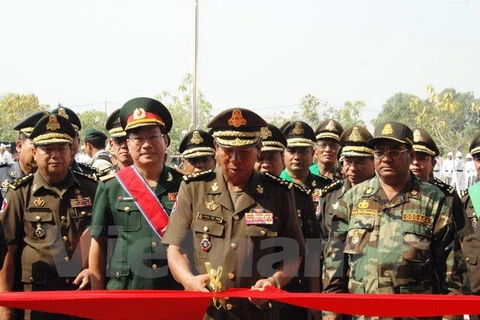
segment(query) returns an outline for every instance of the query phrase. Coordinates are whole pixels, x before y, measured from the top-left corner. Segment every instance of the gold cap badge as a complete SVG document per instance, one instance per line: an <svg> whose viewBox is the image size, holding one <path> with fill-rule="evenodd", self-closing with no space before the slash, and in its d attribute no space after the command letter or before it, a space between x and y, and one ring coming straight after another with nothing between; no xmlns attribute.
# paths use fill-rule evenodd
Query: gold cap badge
<svg viewBox="0 0 480 320"><path fill-rule="evenodd" d="M414 142L417 142L422 141L422 137L420 132L417 128L415 131L414 129Z"/></svg>
<svg viewBox="0 0 480 320"><path fill-rule="evenodd" d="M352 133L350 134L349 139L351 141L356 142L361 141L361 137L359 133L358 127L353 127Z"/></svg>
<svg viewBox="0 0 480 320"><path fill-rule="evenodd" d="M60 129L60 124L59 124L55 115L50 115L49 118L49 120L46 126L47 131L48 130L55 131L59 129Z"/></svg>
<svg viewBox="0 0 480 320"><path fill-rule="evenodd" d="M334 120L330 120L327 125L326 128L326 129L330 131L334 131L335 129L335 125L333 121Z"/></svg>
<svg viewBox="0 0 480 320"><path fill-rule="evenodd" d="M192 137L190 141L194 144L197 145L203 142L204 141L199 132L200 131L194 131L192 135Z"/></svg>
<svg viewBox="0 0 480 320"><path fill-rule="evenodd" d="M136 120L146 118L146 113L144 109L142 108L138 108L134 110L133 115L133 119Z"/></svg>
<svg viewBox="0 0 480 320"><path fill-rule="evenodd" d="M390 123L387 123L382 130L381 134L388 135L392 134L393 133L393 129Z"/></svg>
<svg viewBox="0 0 480 320"><path fill-rule="evenodd" d="M301 122L296 122L294 127L291 132L294 134L298 135L302 135L304 132L304 128L303 130Z"/></svg>
<svg viewBox="0 0 480 320"><path fill-rule="evenodd" d="M242 112L239 110L234 110L233 109L231 118L228 120L228 124L233 126L237 128L243 125L246 125L247 123L246 119L244 118L243 117Z"/></svg>
<svg viewBox="0 0 480 320"><path fill-rule="evenodd" d="M67 119L69 119L69 117L64 108L59 108L58 113L58 115L62 116Z"/></svg>

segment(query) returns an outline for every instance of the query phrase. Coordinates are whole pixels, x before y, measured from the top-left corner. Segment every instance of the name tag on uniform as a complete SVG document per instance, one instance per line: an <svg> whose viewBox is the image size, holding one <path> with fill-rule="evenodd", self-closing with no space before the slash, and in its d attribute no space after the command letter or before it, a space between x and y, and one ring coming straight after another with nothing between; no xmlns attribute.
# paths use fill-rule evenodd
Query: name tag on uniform
<svg viewBox="0 0 480 320"><path fill-rule="evenodd" d="M264 224L269 225L273 224L273 214L272 212L268 212L264 209L252 209L251 211L245 214L245 218L246 222L247 225L251 225Z"/></svg>
<svg viewBox="0 0 480 320"><path fill-rule="evenodd" d="M422 223L423 224L430 224L432 223L432 219L431 217L416 213L402 213L402 220L406 221Z"/></svg>

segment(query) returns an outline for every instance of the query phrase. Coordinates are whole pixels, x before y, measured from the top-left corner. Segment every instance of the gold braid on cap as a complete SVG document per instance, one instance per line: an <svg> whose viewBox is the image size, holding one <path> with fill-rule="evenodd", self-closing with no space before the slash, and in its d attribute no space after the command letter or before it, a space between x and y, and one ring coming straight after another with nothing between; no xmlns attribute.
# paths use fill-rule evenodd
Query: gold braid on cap
<svg viewBox="0 0 480 320"><path fill-rule="evenodd" d="M283 152L285 148L285 146L281 143L277 141L268 141L263 140L263 143L261 151L276 151Z"/></svg>
<svg viewBox="0 0 480 320"><path fill-rule="evenodd" d="M238 138L231 140L233 139L223 139L218 137L214 138L216 139L217 143L221 145L225 145L234 147L238 147L254 145L258 143L260 139L259 137L253 138L255 139L242 139Z"/></svg>
<svg viewBox="0 0 480 320"><path fill-rule="evenodd" d="M413 147L414 151L419 152L423 152L428 154L432 156L435 156L435 152L423 145L414 144Z"/></svg>
<svg viewBox="0 0 480 320"><path fill-rule="evenodd" d="M321 132L323 133L319 133L316 137L317 140L324 138L330 138L339 141L339 137L338 134L333 133L329 132Z"/></svg>
<svg viewBox="0 0 480 320"><path fill-rule="evenodd" d="M206 147L200 147L198 148L194 148L184 151L182 155L184 158L191 157L193 156L191 155L195 155L195 157L208 156L215 155L215 150L214 148Z"/></svg>
<svg viewBox="0 0 480 320"><path fill-rule="evenodd" d="M290 138L292 139L287 139L287 146L290 147L312 147L316 144L311 140L306 138Z"/></svg>
<svg viewBox="0 0 480 320"><path fill-rule="evenodd" d="M367 147L359 146L346 146L342 148L342 154L348 152L358 152L365 153L371 155L373 154L373 149Z"/></svg>
<svg viewBox="0 0 480 320"><path fill-rule="evenodd" d="M213 135L215 138L220 137L246 137L244 138L251 137L260 137L261 133L260 131L251 132L233 131L217 131L213 133Z"/></svg>
<svg viewBox="0 0 480 320"><path fill-rule="evenodd" d="M73 140L71 136L67 134L55 133L48 133L46 134L40 135L33 139L33 143L35 144L39 144L43 142L55 143L68 142L72 142L72 140Z"/></svg>
<svg viewBox="0 0 480 320"><path fill-rule="evenodd" d="M472 155L480 152L480 146L473 148L470 152Z"/></svg>
<svg viewBox="0 0 480 320"><path fill-rule="evenodd" d="M21 132L27 135L28 136L32 133L33 129L33 127L25 127L27 128L23 128L18 131Z"/></svg>

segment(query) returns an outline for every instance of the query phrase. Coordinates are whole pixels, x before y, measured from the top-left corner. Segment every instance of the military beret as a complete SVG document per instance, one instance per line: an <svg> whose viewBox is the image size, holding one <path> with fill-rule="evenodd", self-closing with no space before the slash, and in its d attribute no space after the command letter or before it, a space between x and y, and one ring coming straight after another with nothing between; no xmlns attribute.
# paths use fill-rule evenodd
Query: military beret
<svg viewBox="0 0 480 320"><path fill-rule="evenodd" d="M248 147L257 145L261 141L261 137L265 127L267 127L267 123L264 119L254 112L250 110L242 108L231 108L220 113L206 126L213 129L213 136L217 144L224 147Z"/></svg>
<svg viewBox="0 0 480 320"><path fill-rule="evenodd" d="M472 156L476 155L476 154L480 153L480 132L478 132L474 137L470 145L469 150Z"/></svg>
<svg viewBox="0 0 480 320"><path fill-rule="evenodd" d="M42 117L48 114L48 112L44 111L39 111L32 114L25 118L13 127L14 130L24 133L28 137L37 123Z"/></svg>
<svg viewBox="0 0 480 320"><path fill-rule="evenodd" d="M264 137L262 141L262 147L261 151L276 151L283 152L287 145L287 141L285 136L281 130L272 124L268 124L267 128L264 133Z"/></svg>
<svg viewBox="0 0 480 320"><path fill-rule="evenodd" d="M134 98L128 101L121 107L120 114L120 122L125 131L144 126L159 126L164 128L164 133L168 133L171 130L173 122L171 115L168 109L158 100L146 97L137 97L139 98Z"/></svg>
<svg viewBox="0 0 480 320"><path fill-rule="evenodd" d="M440 153L438 148L429 133L425 130L421 128L416 128L413 132L413 150L417 152L420 152L429 154L429 155L434 157L439 155Z"/></svg>
<svg viewBox="0 0 480 320"><path fill-rule="evenodd" d="M109 133L112 138L122 137L126 136L126 132L124 131L120 122L120 117L119 119L120 112L120 108L112 112L108 118L106 122L105 128Z"/></svg>
<svg viewBox="0 0 480 320"><path fill-rule="evenodd" d="M305 122L301 121L292 121L282 130L287 140L287 147L313 147L315 144L315 134L311 126Z"/></svg>
<svg viewBox="0 0 480 320"><path fill-rule="evenodd" d="M80 120L78 116L72 109L65 107L59 107L54 109L51 113L60 115L69 120L72 125L76 131L80 131L82 126Z"/></svg>
<svg viewBox="0 0 480 320"><path fill-rule="evenodd" d="M99 137L104 139L105 141L107 138L106 134L96 129L87 129L85 135L84 140L86 141L90 139Z"/></svg>
<svg viewBox="0 0 480 320"><path fill-rule="evenodd" d="M361 126L352 126L343 131L340 137L341 153L340 157L362 157L373 156L373 150L367 145L367 141L372 138L371 133L365 128Z"/></svg>
<svg viewBox="0 0 480 320"><path fill-rule="evenodd" d="M396 141L410 146L414 143L412 142L413 138L413 133L411 129L407 126L401 123L395 122L388 122L379 125L375 129L374 133L373 138L368 140L367 143L369 146L373 146L377 144L381 140L386 140L384 139Z"/></svg>
<svg viewBox="0 0 480 320"><path fill-rule="evenodd" d="M341 135L343 131L343 128L340 123L332 119L327 119L319 124L315 131L316 138L317 140L324 139L333 139L337 141L341 140L340 139L340 135Z"/></svg>
<svg viewBox="0 0 480 320"><path fill-rule="evenodd" d="M59 143L71 143L76 134L75 130L72 124L65 117L58 115L49 114L41 118L36 125L30 135L30 138L35 146L40 145L45 145Z"/></svg>
<svg viewBox="0 0 480 320"><path fill-rule="evenodd" d="M187 133L183 138L180 143L179 150L184 158L193 158L207 156L214 156L215 152L213 140L213 136L207 132L203 130L194 130Z"/></svg>

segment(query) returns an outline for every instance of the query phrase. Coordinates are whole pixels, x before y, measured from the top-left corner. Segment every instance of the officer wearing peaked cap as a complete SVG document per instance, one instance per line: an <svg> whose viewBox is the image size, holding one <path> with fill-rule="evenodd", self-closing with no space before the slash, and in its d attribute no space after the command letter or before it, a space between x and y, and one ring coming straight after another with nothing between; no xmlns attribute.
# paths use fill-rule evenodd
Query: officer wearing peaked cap
<svg viewBox="0 0 480 320"><path fill-rule="evenodd" d="M318 224L315 215L315 208L311 194L311 190L303 186L290 182L293 186L295 197L295 205L302 232L307 244L315 243L315 248L306 251L307 255L300 266L299 271L299 275L290 281L284 288L285 291L292 292L319 292L320 288L320 280L318 276L308 277L304 274L306 270L319 270L320 255L317 246L318 240L320 236ZM264 133L261 152L255 164L255 169L261 172L279 176L285 167L283 156L287 143L286 137L281 130L272 124L268 124L268 128ZM290 319L294 318L303 319L307 319L307 313L313 314L320 313L316 310L309 310L291 305L286 304L282 306L280 314L280 319Z"/></svg>
<svg viewBox="0 0 480 320"><path fill-rule="evenodd" d="M333 214L330 234L325 253L324 280L325 291L375 294L424 293L456 294L460 293L461 284L455 269L458 264L454 255L443 254L446 248L454 245L455 230L450 207L446 204L445 196L437 187L416 178L410 171L409 165L414 154L412 149L413 131L405 125L395 122L387 122L376 127L372 138L367 141L367 146L373 149L375 171L377 175L347 191L339 202ZM425 246L420 247L412 244L421 243L425 238L434 239ZM325 315L334 316L329 312L324 311Z"/></svg>
<svg viewBox="0 0 480 320"><path fill-rule="evenodd" d="M138 289L182 289L167 269L166 249L160 242L166 229L182 178L178 172L164 164L165 152L168 146L168 133L172 126L172 119L168 110L160 101L145 97L130 99L122 107L119 114L120 122L126 133L128 149L133 161L132 165L117 171L110 178L100 182L93 208L94 214L92 225L92 242L90 252L90 268L92 272L92 289L126 290ZM112 253L107 252L109 238L118 238ZM110 275L105 273L109 264Z"/></svg>
<svg viewBox="0 0 480 320"><path fill-rule="evenodd" d="M316 162L310 168L311 172L317 175L324 176L330 179L335 180L342 179L341 171L337 162L337 157L339 150L339 142L340 136L343 132L343 128L340 123L332 119L327 119L318 125L315 131L316 144L315 147L315 154Z"/></svg>
<svg viewBox="0 0 480 320"><path fill-rule="evenodd" d="M480 229L477 222L475 226L475 230L473 234L465 238L463 244L463 250L467 264L467 268L471 290L472 294L479 295L480 293L480 265L475 261L479 261L480 257ZM469 147L469 151L474 160L477 174L477 179L475 183L469 187L462 197L462 201L465 209L469 217L477 216L480 211L480 182L478 177L480 177L480 131L474 137Z"/></svg>
<svg viewBox="0 0 480 320"><path fill-rule="evenodd" d="M15 180L23 177L36 170L37 166L33 158L33 155L31 150L33 146L29 136L36 124L47 112L40 111L32 114L24 119L14 126L14 130L18 131L18 135L16 143L16 147L18 154L18 160L12 164L0 168L0 181L2 184L2 188L0 196L0 202L4 198L9 185Z"/></svg>
<svg viewBox="0 0 480 320"><path fill-rule="evenodd" d="M11 288L15 291L41 291L74 290L85 288L89 282L88 270L84 270L79 275L77 271L86 268L87 248L82 248L82 243L88 243L81 238L90 224L96 187L96 181L86 176L75 176L69 168L72 149L72 142L75 132L69 121L61 116L49 114L40 119L29 136L34 145L33 152L38 168L36 172L14 182L8 191L3 206L1 218L5 231L6 240L9 248L6 260L7 265L0 271L0 288ZM71 317L48 314L29 310L23 311L2 308L0 314L15 317L22 319L71 319Z"/></svg>
<svg viewBox="0 0 480 320"><path fill-rule="evenodd" d="M178 149L182 154L182 167L187 173L191 173L214 169L216 164L215 159L215 151L213 137L211 134L203 130L194 130L187 133L183 138Z"/></svg>
<svg viewBox="0 0 480 320"><path fill-rule="evenodd" d="M128 151L127 140L127 133L123 129L121 125L119 116L121 108L119 108L112 112L112 113L107 119L105 127L108 132L110 137L109 141L109 145L110 149L113 153L112 156L115 160L115 163L113 167L113 172L124 168L134 163Z"/></svg>
<svg viewBox="0 0 480 320"><path fill-rule="evenodd" d="M318 204L320 197L320 190L324 187L332 182L332 180L322 176L315 175L309 171L309 166L311 165L314 153L315 135L313 130L310 125L302 121L293 121L284 128L283 132L287 140L287 147L284 154L286 168L281 172L280 178L300 184L312 189L312 197L315 204Z"/></svg>
<svg viewBox="0 0 480 320"><path fill-rule="evenodd" d="M289 282L304 253L304 242L295 209L293 192L289 186L273 176L260 173L253 168L262 146L262 133L267 124L262 118L252 111L244 108L233 108L221 112L207 126L213 129L218 165L218 169L184 177L185 182L181 186L178 197L178 205L170 220L163 242L168 245L168 255L169 267L186 290L208 292L207 284L211 290L235 288L263 288L268 285L280 288ZM206 319L278 319L278 311L271 302L255 299L229 299L210 306L207 311ZM274 271L263 269L267 265L272 266L269 260L270 254L276 251L274 247L260 248L261 239L268 239L277 242L280 247L282 239L298 241L300 252L283 257L284 261ZM195 276L190 272L192 268L184 255L187 249L193 245L194 264L200 275ZM185 240L193 230L193 244ZM209 282L210 274L217 274L218 279Z"/></svg>

